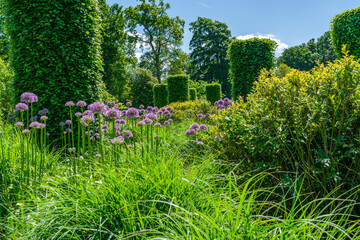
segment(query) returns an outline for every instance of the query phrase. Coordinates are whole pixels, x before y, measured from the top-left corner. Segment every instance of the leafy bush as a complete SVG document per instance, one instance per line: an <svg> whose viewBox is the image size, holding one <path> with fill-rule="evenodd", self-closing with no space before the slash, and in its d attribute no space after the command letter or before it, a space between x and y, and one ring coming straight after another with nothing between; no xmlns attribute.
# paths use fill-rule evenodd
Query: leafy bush
<svg viewBox="0 0 360 240"><path fill-rule="evenodd" d="M168 98L167 85L163 84L155 84L153 88L154 103L154 107L155 106L160 108L168 104Z"/></svg>
<svg viewBox="0 0 360 240"><path fill-rule="evenodd" d="M211 102L212 105L217 101L221 99L221 85L219 84L213 83L215 84L210 84L206 86L206 99Z"/></svg>
<svg viewBox="0 0 360 240"><path fill-rule="evenodd" d="M335 52L338 57L341 57L342 53L342 49L343 45L346 45L347 50L353 55L360 59L360 7L354 9L345 11L342 13L337 15L332 19L331 24L331 32L332 40L334 44L335 48Z"/></svg>
<svg viewBox="0 0 360 240"><path fill-rule="evenodd" d="M206 85L210 84L209 83L205 81L200 80L194 81L190 79L189 82L189 88L195 88L197 92L197 98L200 99L205 99L206 97Z"/></svg>
<svg viewBox="0 0 360 240"><path fill-rule="evenodd" d="M129 98L135 106L138 106L142 104L146 106L149 106L153 104L153 87L157 82L157 80L152 76L151 72L145 69L139 68L137 68L133 70L133 71L128 83L130 90L129 94Z"/></svg>
<svg viewBox="0 0 360 240"><path fill-rule="evenodd" d="M11 62L14 73L14 96L16 102L20 101L20 95L25 92L33 92L39 97L39 101L36 105L37 110L48 108L51 112L51 117L47 122L48 130L55 134L60 122L68 119L68 109L63 106L68 101L76 101L83 100L87 102L94 102L98 97L98 88L101 78L102 62L99 58L100 52L99 11L96 0L66 1L59 0L47 1L20 1L4 0L4 9L8 32L10 37L11 53Z"/></svg>
<svg viewBox="0 0 360 240"><path fill-rule="evenodd" d="M166 106L166 107L170 107L173 109L172 114L172 119L177 120L189 118L187 119L196 119L198 114L204 114L208 113L213 114L217 112L216 108L207 101L205 100L197 100L193 101L179 102L172 103Z"/></svg>
<svg viewBox="0 0 360 240"><path fill-rule="evenodd" d="M196 88L189 88L189 100L193 101L197 99L197 93Z"/></svg>
<svg viewBox="0 0 360 240"><path fill-rule="evenodd" d="M223 144L228 150L228 158L243 160L244 168L249 170L256 168L264 169L275 168L279 170L297 172L301 177L304 173L305 184L309 191L331 190L343 184L343 191L359 184L360 160L360 128L360 64L351 55L326 66L321 65L313 69L311 73L293 70L282 79L277 78L272 72L262 72L259 81L254 86L254 93L248 95L247 102L241 99L231 108L223 112L217 120L220 130L217 135L223 140Z"/></svg>
<svg viewBox="0 0 360 240"><path fill-rule="evenodd" d="M250 93L254 82L256 81L262 68L270 69L274 67L275 54L276 42L269 39L252 38L247 40L234 40L229 46L228 52L228 56L230 60L230 72L232 80L232 95L235 100L240 96L244 97L246 100L246 95Z"/></svg>
<svg viewBox="0 0 360 240"><path fill-rule="evenodd" d="M189 76L187 75L173 75L175 76L171 76L167 77L168 91L168 102L171 103L181 101L179 102L184 102L189 100L189 92L188 88L189 82Z"/></svg>
<svg viewBox="0 0 360 240"><path fill-rule="evenodd" d="M12 97L12 93L13 95L12 89L10 86L12 79L13 75L11 69L10 69L8 64L0 58L0 117L3 117L10 113L13 104Z"/></svg>

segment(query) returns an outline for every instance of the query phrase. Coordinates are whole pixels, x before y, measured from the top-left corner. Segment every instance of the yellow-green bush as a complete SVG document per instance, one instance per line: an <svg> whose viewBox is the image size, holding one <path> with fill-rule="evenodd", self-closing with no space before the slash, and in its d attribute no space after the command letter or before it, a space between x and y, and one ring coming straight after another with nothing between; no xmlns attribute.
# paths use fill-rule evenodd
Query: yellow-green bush
<svg viewBox="0 0 360 240"><path fill-rule="evenodd" d="M197 115L201 113L202 114L206 114L208 113L213 114L217 112L216 108L207 101L205 100L196 100L194 101L178 102L172 103L166 106L165 108L170 107L173 109L172 114L172 118L175 120L183 119L190 118L188 119L193 119L197 118Z"/></svg>
<svg viewBox="0 0 360 240"><path fill-rule="evenodd" d="M329 191L342 184L344 190L360 184L360 150L360 64L351 56L331 63L326 67L322 65L314 68L311 72L302 72L293 70L282 79L277 78L273 72L262 72L258 81L254 85L254 92L248 95L246 103L241 99L231 108L221 113L217 120L219 130L217 134L228 151L228 158L233 159L238 159L244 163L243 168L253 169L257 168L264 169L274 168L279 170L295 172L306 179L305 186L311 191Z"/></svg>

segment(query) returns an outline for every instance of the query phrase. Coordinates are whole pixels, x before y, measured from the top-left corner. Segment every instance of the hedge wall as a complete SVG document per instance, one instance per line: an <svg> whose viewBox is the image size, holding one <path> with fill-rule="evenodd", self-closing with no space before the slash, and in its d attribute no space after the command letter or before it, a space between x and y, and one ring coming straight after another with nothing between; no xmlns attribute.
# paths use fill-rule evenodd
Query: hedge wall
<svg viewBox="0 0 360 240"><path fill-rule="evenodd" d="M35 104L36 111L47 107L50 111L47 123L49 132L58 133L59 122L69 119L69 109L63 105L68 101L75 101L83 100L90 104L98 98L98 89L101 77L102 63L100 52L99 11L96 0L40 0L34 1L4 0L4 10L6 18L8 32L10 36L11 54L11 62L14 72L14 97L16 102L20 102L20 95L24 92L33 92L39 97L39 102Z"/></svg>
<svg viewBox="0 0 360 240"><path fill-rule="evenodd" d="M219 84L210 84L206 85L206 99L211 102L211 103L213 106L215 102L221 99L221 85Z"/></svg>
<svg viewBox="0 0 360 240"><path fill-rule="evenodd" d="M171 76L167 77L167 81L168 87L167 85L168 93L168 101L169 103L176 102L181 101L179 102L184 102L189 100L189 92L188 88L189 82L189 76L187 75L173 75L175 76Z"/></svg>
<svg viewBox="0 0 360 240"><path fill-rule="evenodd" d="M354 9L345 11L342 13L337 15L332 19L331 24L331 31L332 41L334 45L336 54L339 59L342 55L342 49L343 45L347 45L346 47L350 54L356 56L354 57L360 58L360 7Z"/></svg>
<svg viewBox="0 0 360 240"><path fill-rule="evenodd" d="M155 106L159 108L166 106L168 103L168 98L167 85L163 84L156 84L153 86L153 90L154 106Z"/></svg>
<svg viewBox="0 0 360 240"><path fill-rule="evenodd" d="M252 38L247 40L234 40L229 46L228 51L228 55L230 62L230 73L232 80L232 95L235 100L240 96L246 98L246 95L250 93L254 81L256 81L259 75L260 71L264 68L269 69L274 67L275 57L276 42L269 39Z"/></svg>
<svg viewBox="0 0 360 240"><path fill-rule="evenodd" d="M197 100L197 92L196 88L189 88L189 100L193 101L196 100Z"/></svg>

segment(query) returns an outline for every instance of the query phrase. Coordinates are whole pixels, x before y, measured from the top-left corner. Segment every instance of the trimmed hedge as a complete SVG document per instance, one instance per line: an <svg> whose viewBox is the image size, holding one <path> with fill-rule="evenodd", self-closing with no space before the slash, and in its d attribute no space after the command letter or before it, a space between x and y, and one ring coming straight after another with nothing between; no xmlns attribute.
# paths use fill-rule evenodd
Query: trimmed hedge
<svg viewBox="0 0 360 240"><path fill-rule="evenodd" d="M69 119L69 108L63 105L68 101L75 101L83 100L89 103L94 102L98 97L102 67L102 62L100 56L100 44L101 40L99 28L100 24L99 11L96 0L67 0L35 1L3 0L8 32L10 37L11 55L11 64L14 71L14 83L13 81L15 103L20 102L20 95L25 92L31 92L39 96L39 102L34 105L36 111L47 107L50 111L47 130L55 134L60 134L59 127L59 122Z"/></svg>
<svg viewBox="0 0 360 240"><path fill-rule="evenodd" d="M183 75L176 75L167 77L168 101L169 103L176 102L181 101L179 102L184 102L189 100L189 91L188 87L189 83L189 76L187 75L181 74Z"/></svg>
<svg viewBox="0 0 360 240"><path fill-rule="evenodd" d="M196 88L189 88L189 100L193 101L196 100L197 100L197 93Z"/></svg>
<svg viewBox="0 0 360 240"><path fill-rule="evenodd" d="M274 68L275 64L275 50L277 45L275 41L268 39L251 38L247 40L235 40L229 45L228 52L228 57L230 61L230 73L232 80L232 95L235 100L240 96L244 97L246 100L246 95L250 93L254 82L256 81L260 73L261 69L265 68L267 69Z"/></svg>
<svg viewBox="0 0 360 240"><path fill-rule="evenodd" d="M163 84L156 84L153 86L153 90L154 106L155 106L159 108L166 106L168 103L168 98L167 85Z"/></svg>
<svg viewBox="0 0 360 240"><path fill-rule="evenodd" d="M337 15L332 19L331 24L331 33L332 41L334 45L336 54L339 59L342 55L342 48L344 44L350 53L360 59L360 7L345 11L342 13Z"/></svg>
<svg viewBox="0 0 360 240"><path fill-rule="evenodd" d="M215 102L221 99L221 86L222 85L214 83L216 84L210 84L206 85L206 98L213 106Z"/></svg>

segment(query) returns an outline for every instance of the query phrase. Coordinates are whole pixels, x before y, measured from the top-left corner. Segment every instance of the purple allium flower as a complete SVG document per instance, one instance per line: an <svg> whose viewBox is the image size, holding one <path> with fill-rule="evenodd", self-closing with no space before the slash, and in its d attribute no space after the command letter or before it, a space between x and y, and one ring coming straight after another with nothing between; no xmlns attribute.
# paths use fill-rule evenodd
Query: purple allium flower
<svg viewBox="0 0 360 240"><path fill-rule="evenodd" d="M153 120L149 118L145 118L144 121L146 124L152 124L153 122Z"/></svg>
<svg viewBox="0 0 360 240"><path fill-rule="evenodd" d="M141 108L139 112L142 114L144 114L146 110L142 109Z"/></svg>
<svg viewBox="0 0 360 240"><path fill-rule="evenodd" d="M121 135L121 132L120 131L116 131L115 134L117 135Z"/></svg>
<svg viewBox="0 0 360 240"><path fill-rule="evenodd" d="M117 104L113 101L109 101L108 100L107 105L113 106Z"/></svg>
<svg viewBox="0 0 360 240"><path fill-rule="evenodd" d="M205 124L201 124L199 128L201 129L199 130L208 130L208 128Z"/></svg>
<svg viewBox="0 0 360 240"><path fill-rule="evenodd" d="M140 109L144 109L144 105L140 105L139 107Z"/></svg>
<svg viewBox="0 0 360 240"><path fill-rule="evenodd" d="M33 119L30 118L31 123L32 122L36 122L38 117L39 116L33 116Z"/></svg>
<svg viewBox="0 0 360 240"><path fill-rule="evenodd" d="M121 129L119 125L117 124L114 125L115 130L120 130Z"/></svg>
<svg viewBox="0 0 360 240"><path fill-rule="evenodd" d="M159 109L158 107L153 107L152 111L154 112L152 113L157 113Z"/></svg>
<svg viewBox="0 0 360 240"><path fill-rule="evenodd" d="M108 133L108 129L102 129L103 134L104 133Z"/></svg>
<svg viewBox="0 0 360 240"><path fill-rule="evenodd" d="M108 129L108 124L107 126L106 124L102 126L102 129Z"/></svg>
<svg viewBox="0 0 360 240"><path fill-rule="evenodd" d="M29 129L25 129L21 132L24 134L29 134L30 132L30 130Z"/></svg>
<svg viewBox="0 0 360 240"><path fill-rule="evenodd" d="M44 121L48 120L48 117L46 116L41 116L40 120Z"/></svg>
<svg viewBox="0 0 360 240"><path fill-rule="evenodd" d="M171 113L169 111L165 111L164 114L164 116L169 118L170 116L171 118Z"/></svg>
<svg viewBox="0 0 360 240"><path fill-rule="evenodd" d="M96 154L95 157L97 158L101 158L101 154Z"/></svg>
<svg viewBox="0 0 360 240"><path fill-rule="evenodd" d="M93 142L94 138L93 135L92 137L91 135L90 140L92 140Z"/></svg>
<svg viewBox="0 0 360 240"><path fill-rule="evenodd" d="M82 114L81 112L77 112L76 111L75 116L79 118L80 116L81 118Z"/></svg>
<svg viewBox="0 0 360 240"><path fill-rule="evenodd" d="M144 126L146 123L144 121L140 121L135 124L138 126Z"/></svg>
<svg viewBox="0 0 360 240"><path fill-rule="evenodd" d="M126 117L129 118L135 118L139 116L139 111L135 108L129 108L126 113Z"/></svg>
<svg viewBox="0 0 360 240"><path fill-rule="evenodd" d="M105 117L109 119L113 119L121 117L121 111L115 108L111 108L105 113Z"/></svg>
<svg viewBox="0 0 360 240"><path fill-rule="evenodd" d="M69 127L68 129L67 127L66 132L71 133L72 131Z"/></svg>
<svg viewBox="0 0 360 240"><path fill-rule="evenodd" d="M169 121L165 121L164 124L165 126L170 125L170 122Z"/></svg>
<svg viewBox="0 0 360 240"><path fill-rule="evenodd" d="M224 105L224 101L223 100L219 100L217 105Z"/></svg>
<svg viewBox="0 0 360 240"><path fill-rule="evenodd" d="M67 125L71 125L71 120L68 120L64 123Z"/></svg>
<svg viewBox="0 0 360 240"><path fill-rule="evenodd" d="M172 107L167 107L167 109L166 110L170 112L173 111Z"/></svg>
<svg viewBox="0 0 360 240"><path fill-rule="evenodd" d="M80 120L81 123L86 124L84 123L88 124L95 121L94 118L94 116L92 115L84 115Z"/></svg>
<svg viewBox="0 0 360 240"><path fill-rule="evenodd" d="M148 113L146 116L146 118L148 118L153 120L157 119L157 118L156 114L152 113Z"/></svg>
<svg viewBox="0 0 360 240"><path fill-rule="evenodd" d="M195 130L194 129L190 129L185 131L185 136L190 136L195 135Z"/></svg>
<svg viewBox="0 0 360 240"><path fill-rule="evenodd" d="M173 119L170 119L167 121L172 122L173 122Z"/></svg>
<svg viewBox="0 0 360 240"><path fill-rule="evenodd" d="M190 129L199 130L200 126L198 123L193 123L190 127Z"/></svg>
<svg viewBox="0 0 360 240"><path fill-rule="evenodd" d="M33 127L37 128L38 124L41 124L35 121L33 122L31 122L29 126L31 128L35 128Z"/></svg>
<svg viewBox="0 0 360 240"><path fill-rule="evenodd" d="M167 110L165 108L161 108L160 111L161 112L165 112Z"/></svg>
<svg viewBox="0 0 360 240"><path fill-rule="evenodd" d="M122 119L121 118L118 122L118 124L123 125L127 124L126 123L126 121Z"/></svg>
<svg viewBox="0 0 360 240"><path fill-rule="evenodd" d="M100 138L100 134L99 133L95 133L95 137L98 138Z"/></svg>
<svg viewBox="0 0 360 240"><path fill-rule="evenodd" d="M199 146L204 145L204 142L202 141L198 141L197 144Z"/></svg>
<svg viewBox="0 0 360 240"><path fill-rule="evenodd" d="M18 111L21 111L22 112L26 110L28 110L28 108L27 104L23 103L18 103L15 108L17 112Z"/></svg>
<svg viewBox="0 0 360 240"><path fill-rule="evenodd" d="M160 135L155 135L154 138L156 140L158 140L159 136Z"/></svg>
<svg viewBox="0 0 360 240"><path fill-rule="evenodd" d="M123 130L122 133L123 133L125 138L132 138L133 136L132 132L129 130Z"/></svg>
<svg viewBox="0 0 360 240"><path fill-rule="evenodd" d="M33 93L26 92L24 93L20 96L21 100L21 102L31 103L36 102L38 102L38 98L37 95L36 95Z"/></svg>
<svg viewBox="0 0 360 240"><path fill-rule="evenodd" d="M83 123L84 127L88 127L88 123L85 122Z"/></svg>
<svg viewBox="0 0 360 240"><path fill-rule="evenodd" d="M20 127L20 128L24 126L25 125L21 122L17 122L15 125L15 126Z"/></svg>
<svg viewBox="0 0 360 240"><path fill-rule="evenodd" d="M63 134L67 134L67 132L65 131L63 131Z"/></svg>
<svg viewBox="0 0 360 240"><path fill-rule="evenodd" d="M210 115L210 113L208 113L204 116L209 117Z"/></svg>
<svg viewBox="0 0 360 240"><path fill-rule="evenodd" d="M106 112L109 108L108 106L102 103L96 102L94 103L93 103L88 106L88 110L92 111L93 113L97 113L102 114Z"/></svg>
<svg viewBox="0 0 360 240"><path fill-rule="evenodd" d="M46 136L50 136L50 133L46 133Z"/></svg>
<svg viewBox="0 0 360 240"><path fill-rule="evenodd" d="M126 102L126 106L131 107L132 105L132 103L130 102Z"/></svg>
<svg viewBox="0 0 360 240"><path fill-rule="evenodd" d="M200 114L197 115L197 118L201 118L201 119L205 118L205 115L200 113Z"/></svg>
<svg viewBox="0 0 360 240"><path fill-rule="evenodd" d="M44 109L38 112L40 116L41 115L44 115L50 112L49 111L47 108Z"/></svg>
<svg viewBox="0 0 360 240"><path fill-rule="evenodd" d="M161 127L162 126L161 123L157 122L157 124L156 122L154 126L157 127Z"/></svg>
<svg viewBox="0 0 360 240"><path fill-rule="evenodd" d="M147 109L147 111L152 112L153 111L153 107L152 106L148 106Z"/></svg>
<svg viewBox="0 0 360 240"><path fill-rule="evenodd" d="M94 116L93 112L89 110L85 110L83 113L83 116Z"/></svg>
<svg viewBox="0 0 360 240"><path fill-rule="evenodd" d="M84 101L78 101L76 105L79 107L86 107L87 105L88 104Z"/></svg>
<svg viewBox="0 0 360 240"><path fill-rule="evenodd" d="M66 125L64 122L60 122L59 126L60 125L62 127Z"/></svg>
<svg viewBox="0 0 360 240"><path fill-rule="evenodd" d="M88 135L88 131L85 131L85 135Z"/></svg>
<svg viewBox="0 0 360 240"><path fill-rule="evenodd" d="M0 135L1 135L5 132L2 131L0 131Z"/></svg>
<svg viewBox="0 0 360 240"><path fill-rule="evenodd" d="M110 141L114 144L117 145L123 144L125 140L124 137L120 136L114 138Z"/></svg>
<svg viewBox="0 0 360 240"><path fill-rule="evenodd" d="M65 106L68 107L72 107L76 104L73 103L75 102L69 101L65 103Z"/></svg>

